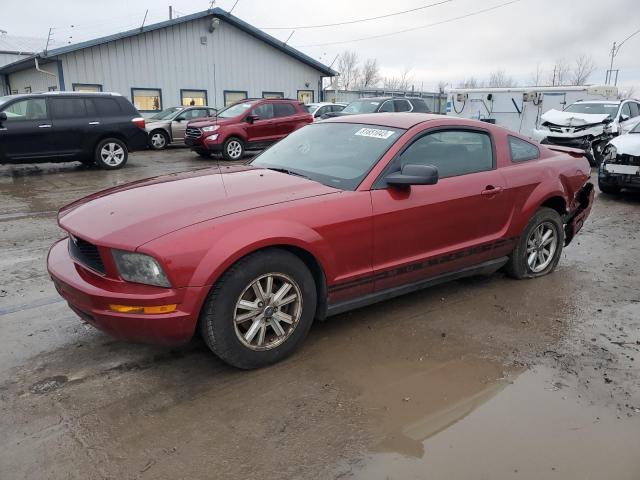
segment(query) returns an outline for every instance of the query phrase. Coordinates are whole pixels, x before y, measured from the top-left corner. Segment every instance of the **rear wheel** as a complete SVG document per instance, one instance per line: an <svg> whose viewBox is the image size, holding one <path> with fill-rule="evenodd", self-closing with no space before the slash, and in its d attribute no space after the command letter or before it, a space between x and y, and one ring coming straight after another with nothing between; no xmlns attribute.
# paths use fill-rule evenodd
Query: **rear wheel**
<svg viewBox="0 0 640 480"><path fill-rule="evenodd" d="M121 140L113 138L103 139L97 146L95 153L95 161L97 165L104 169L118 169L124 167L128 159L128 154L126 145Z"/></svg>
<svg viewBox="0 0 640 480"><path fill-rule="evenodd" d="M283 250L271 249L252 254L235 263L214 285L203 308L200 319L201 334L209 348L224 361L233 366L245 369L259 368L283 359L292 353L306 336L314 318L316 306L316 291L313 277L303 262L296 256Z"/></svg>
<svg viewBox="0 0 640 480"><path fill-rule="evenodd" d="M166 148L169 142L169 138L166 132L162 130L156 130L151 132L149 136L149 144L152 149L157 150L161 150Z"/></svg>
<svg viewBox="0 0 640 480"><path fill-rule="evenodd" d="M235 161L243 158L245 149L244 145L241 139L234 137L230 137L224 142L223 149L223 157L227 160Z"/></svg>
<svg viewBox="0 0 640 480"><path fill-rule="evenodd" d="M564 232L561 217L555 210L545 207L541 207L530 220L519 240L506 266L507 273L511 276L518 279L533 278L545 275L553 271L558 263L564 243Z"/></svg>
<svg viewBox="0 0 640 480"><path fill-rule="evenodd" d="M612 195L616 195L620 193L621 189L621 187L614 185L610 185L599 181L598 184L600 191L606 194Z"/></svg>

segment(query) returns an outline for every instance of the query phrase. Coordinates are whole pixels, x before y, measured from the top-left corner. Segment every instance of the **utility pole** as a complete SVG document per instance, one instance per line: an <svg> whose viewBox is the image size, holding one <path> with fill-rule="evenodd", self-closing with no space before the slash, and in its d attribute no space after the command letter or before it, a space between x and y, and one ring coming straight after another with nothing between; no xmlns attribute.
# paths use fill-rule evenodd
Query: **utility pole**
<svg viewBox="0 0 640 480"><path fill-rule="evenodd" d="M640 33L640 28L627 37L622 41L618 44L614 41L611 51L610 69L607 71L606 78L606 84L611 84L612 80L614 85L618 85L617 84L619 69L613 69L614 58L616 57L624 43L639 33ZM613 75L615 71L615 80L613 80Z"/></svg>
<svg viewBox="0 0 640 480"><path fill-rule="evenodd" d="M557 65L554 65L553 77L552 82L552 86L555 86L556 72Z"/></svg>
<svg viewBox="0 0 640 480"><path fill-rule="evenodd" d="M46 47L45 45L44 53L46 56L48 49L48 47L51 41L54 28L50 26L47 38Z"/></svg>
<svg viewBox="0 0 640 480"><path fill-rule="evenodd" d="M173 8L170 4L168 8L169 10L169 20L172 20L173 18Z"/></svg>

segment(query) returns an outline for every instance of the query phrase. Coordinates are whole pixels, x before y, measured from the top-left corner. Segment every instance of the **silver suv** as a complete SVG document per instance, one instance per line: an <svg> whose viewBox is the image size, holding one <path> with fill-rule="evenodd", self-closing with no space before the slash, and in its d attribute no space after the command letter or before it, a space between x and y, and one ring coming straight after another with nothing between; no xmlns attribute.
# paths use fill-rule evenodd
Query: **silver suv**
<svg viewBox="0 0 640 480"><path fill-rule="evenodd" d="M161 150L167 147L170 143L184 144L186 126L189 121L215 116L217 112L214 108L206 106L196 106L184 107L180 106L165 109L152 116L147 119L146 130L149 136L149 147L156 150Z"/></svg>

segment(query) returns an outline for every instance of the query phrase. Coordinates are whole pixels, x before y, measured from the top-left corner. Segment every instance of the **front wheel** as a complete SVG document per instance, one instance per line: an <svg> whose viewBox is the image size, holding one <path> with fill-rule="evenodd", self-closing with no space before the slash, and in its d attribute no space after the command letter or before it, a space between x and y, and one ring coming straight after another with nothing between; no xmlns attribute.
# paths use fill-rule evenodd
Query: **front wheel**
<svg viewBox="0 0 640 480"><path fill-rule="evenodd" d="M556 267L560 257L564 243L564 231L561 217L555 210L545 207L541 207L530 220L519 240L506 266L507 273L514 278L520 279L537 277L545 275L553 271Z"/></svg>
<svg viewBox="0 0 640 480"><path fill-rule="evenodd" d="M227 160L234 161L242 159L244 155L245 148L243 142L239 138L235 137L230 137L224 142L223 147L223 157Z"/></svg>
<svg viewBox="0 0 640 480"><path fill-rule="evenodd" d="M126 145L121 140L113 138L108 138L98 143L95 152L95 161L98 166L104 169L118 169L124 167L128 159L128 154Z"/></svg>
<svg viewBox="0 0 640 480"><path fill-rule="evenodd" d="M169 142L169 138L166 132L162 130L154 130L149 136L149 145L152 149L157 150L161 150L166 148Z"/></svg>
<svg viewBox="0 0 640 480"><path fill-rule="evenodd" d="M293 352L306 336L315 315L317 297L314 280L308 268L297 256L281 249L270 249L252 254L238 261L217 281L211 291L200 316L200 331L208 347L225 362L238 368L247 369L259 368L282 360Z"/></svg>

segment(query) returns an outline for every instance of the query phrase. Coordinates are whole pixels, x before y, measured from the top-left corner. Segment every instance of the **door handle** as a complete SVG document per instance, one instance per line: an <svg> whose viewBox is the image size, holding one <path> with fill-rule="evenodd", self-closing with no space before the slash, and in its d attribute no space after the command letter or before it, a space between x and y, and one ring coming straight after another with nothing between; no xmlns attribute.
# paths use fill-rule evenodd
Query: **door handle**
<svg viewBox="0 0 640 480"><path fill-rule="evenodd" d="M100 125L100 122L98 121L92 121L94 122L89 122L88 125Z"/></svg>
<svg viewBox="0 0 640 480"><path fill-rule="evenodd" d="M43 125L38 125L38 128L50 128L53 126L50 124L41 124Z"/></svg>
<svg viewBox="0 0 640 480"><path fill-rule="evenodd" d="M503 187L499 186L487 185L483 191L482 189L481 195L486 196L492 196L500 193L503 191Z"/></svg>

